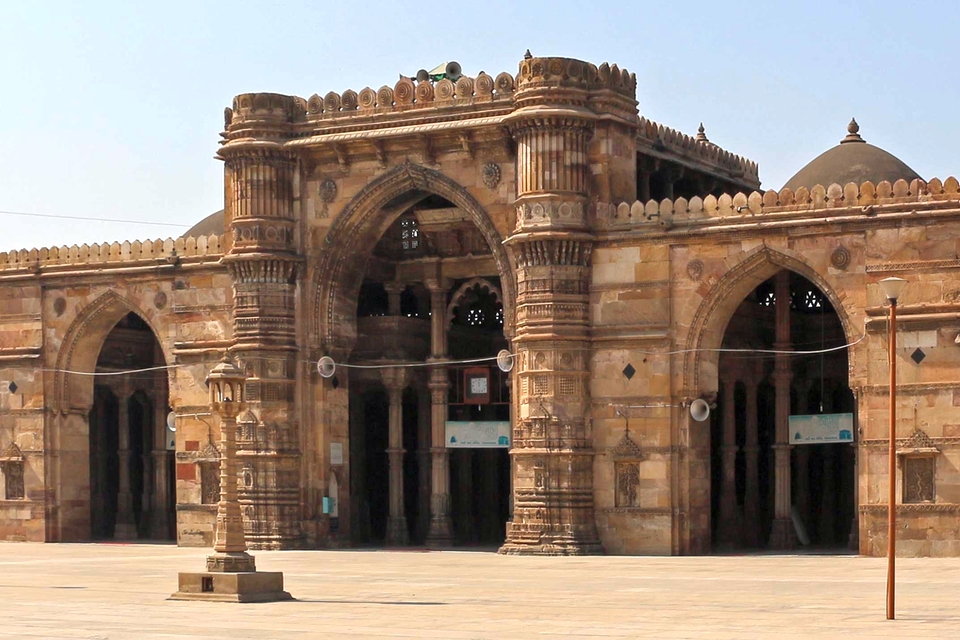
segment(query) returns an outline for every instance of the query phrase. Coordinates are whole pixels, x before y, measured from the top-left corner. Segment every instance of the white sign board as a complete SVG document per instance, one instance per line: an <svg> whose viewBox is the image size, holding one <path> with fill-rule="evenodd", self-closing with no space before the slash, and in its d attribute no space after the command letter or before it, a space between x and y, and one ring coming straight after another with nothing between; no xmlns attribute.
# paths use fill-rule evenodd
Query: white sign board
<svg viewBox="0 0 960 640"><path fill-rule="evenodd" d="M343 443L330 443L330 465L341 465L344 463L343 454Z"/></svg>
<svg viewBox="0 0 960 640"><path fill-rule="evenodd" d="M842 414L795 415L789 416L790 444L814 444L837 443L853 443L853 413L844 413Z"/></svg>
<svg viewBox="0 0 960 640"><path fill-rule="evenodd" d="M446 426L446 448L510 448L510 421L447 421Z"/></svg>

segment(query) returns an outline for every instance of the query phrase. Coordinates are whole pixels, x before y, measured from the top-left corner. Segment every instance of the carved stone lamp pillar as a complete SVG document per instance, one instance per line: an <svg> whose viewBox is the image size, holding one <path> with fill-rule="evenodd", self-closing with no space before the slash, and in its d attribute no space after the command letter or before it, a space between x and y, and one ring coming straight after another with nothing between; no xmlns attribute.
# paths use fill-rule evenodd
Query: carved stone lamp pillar
<svg viewBox="0 0 960 640"><path fill-rule="evenodd" d="M283 590L283 574L279 572L256 572L254 557L247 553L243 521L238 498L236 424L236 418L245 408L245 374L226 356L210 373L207 379L212 413L219 415L221 422L221 454L220 477L221 494L218 506L214 552L206 560L206 573L179 573L179 591L170 598L177 600L207 600L233 602L261 602L291 599L291 595Z"/></svg>
<svg viewBox="0 0 960 640"><path fill-rule="evenodd" d="M430 522L426 543L433 547L446 547L452 545L453 533L450 504L449 452L446 447L446 435L445 428L448 412L448 395L449 383L447 367L442 366L446 356L447 338L446 306L449 283L440 279L426 281L431 295L431 361L436 365L431 367L427 386L430 391L431 407L431 477Z"/></svg>

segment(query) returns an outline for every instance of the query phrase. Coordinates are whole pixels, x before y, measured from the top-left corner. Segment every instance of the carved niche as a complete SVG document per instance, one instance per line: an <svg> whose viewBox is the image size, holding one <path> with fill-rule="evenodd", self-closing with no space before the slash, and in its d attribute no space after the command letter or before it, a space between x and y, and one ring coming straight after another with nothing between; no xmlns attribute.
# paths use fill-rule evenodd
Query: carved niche
<svg viewBox="0 0 960 640"><path fill-rule="evenodd" d="M897 452L901 462L902 484L902 503L907 504L934 503L935 497L936 458L939 453L939 449L930 437L922 430L918 428Z"/></svg>
<svg viewBox="0 0 960 640"><path fill-rule="evenodd" d="M17 500L25 498L24 480L24 458L22 452L15 443L11 443L0 455L0 472L2 472L4 483L4 499L9 500Z"/></svg>
<svg viewBox="0 0 960 640"><path fill-rule="evenodd" d="M220 499L220 454L217 448L211 443L204 449L198 457L198 465L200 470L201 488L201 504L217 504Z"/></svg>
<svg viewBox="0 0 960 640"><path fill-rule="evenodd" d="M636 508L640 507L639 483L640 484L639 470L642 454L640 448L630 436L628 430L611 452L614 459L615 483L615 507L620 508Z"/></svg>

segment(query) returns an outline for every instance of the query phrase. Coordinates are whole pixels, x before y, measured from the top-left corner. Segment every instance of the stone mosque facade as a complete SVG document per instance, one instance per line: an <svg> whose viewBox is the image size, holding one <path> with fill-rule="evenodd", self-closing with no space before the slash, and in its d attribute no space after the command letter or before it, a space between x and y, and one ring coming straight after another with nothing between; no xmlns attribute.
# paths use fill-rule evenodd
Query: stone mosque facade
<svg viewBox="0 0 960 640"><path fill-rule="evenodd" d="M0 252L0 539L21 541L174 540L181 545L211 545L219 492L219 424L207 405L206 375L226 353L245 371L248 410L238 418L239 496L248 544L263 549L381 546L487 546L511 554L703 554L730 550L820 548L884 555L888 483L896 481L901 555L955 556L960 554L960 191L956 178L920 177L899 159L865 142L853 121L844 140L802 169L781 190L761 190L757 164L719 148L703 132L687 136L639 115L635 75L622 68L526 54L515 73L461 75L456 65L400 79L395 86L301 97L264 93L239 94L226 112L218 154L224 165L224 207L181 238ZM899 419L893 435L888 420L887 302L877 282L891 275L909 280L899 306ZM888 478L886 456L890 437L896 437L897 476ZM326 355L336 363L331 376L320 376L316 363ZM503 349L511 354L507 373L492 359ZM698 399L711 409L707 418L690 410Z"/></svg>

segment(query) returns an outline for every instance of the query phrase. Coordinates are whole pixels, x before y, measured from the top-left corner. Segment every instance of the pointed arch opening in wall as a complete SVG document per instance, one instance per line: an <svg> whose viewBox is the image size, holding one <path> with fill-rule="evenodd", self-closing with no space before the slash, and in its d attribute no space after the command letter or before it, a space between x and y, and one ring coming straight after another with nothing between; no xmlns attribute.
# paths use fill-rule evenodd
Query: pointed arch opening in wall
<svg viewBox="0 0 960 640"><path fill-rule="evenodd" d="M165 418L169 408L169 377L164 365L168 362L155 330L131 301L109 291L82 310L69 328L57 357L51 439L59 444L55 464L49 465L47 483L56 490L48 507L58 517L48 520L47 540L136 539L172 540L175 520L173 454L165 450ZM138 369L154 370L127 374Z"/></svg>
<svg viewBox="0 0 960 640"><path fill-rule="evenodd" d="M786 550L800 546L839 549L856 548L856 504L855 405L850 383L855 348L801 356L724 352L716 349L759 349L783 351L817 351L849 344L861 337L852 332L848 316L831 287L807 264L797 257L763 247L751 253L726 274L701 303L688 337L685 367L686 387L695 395L715 396L717 405L707 425L690 427L690 455L711 470L707 476L691 480L690 550L694 552L760 549ZM850 428L838 430L836 442L811 442L790 415L821 424L849 422Z"/></svg>
<svg viewBox="0 0 960 640"><path fill-rule="evenodd" d="M515 284L503 240L488 214L466 189L438 171L407 163L376 178L348 203L327 234L326 245L313 279L316 298L314 333L324 354L335 354L340 362L369 366L494 356L509 345ZM322 387L324 402L348 405L350 477L338 486L348 488L340 508L349 519L349 540L355 544L499 544L503 541L509 501L509 437L496 439L492 447L453 447L444 441L447 421L485 429L481 423L509 425L510 394L505 377L492 362L472 365L485 390L482 404L466 398L464 366L447 365L409 370L406 376L386 376L378 369L340 369L334 386ZM399 407L400 420L395 420L392 407Z"/></svg>

